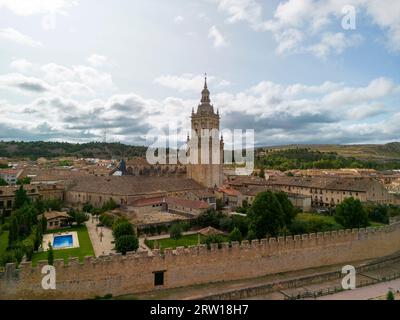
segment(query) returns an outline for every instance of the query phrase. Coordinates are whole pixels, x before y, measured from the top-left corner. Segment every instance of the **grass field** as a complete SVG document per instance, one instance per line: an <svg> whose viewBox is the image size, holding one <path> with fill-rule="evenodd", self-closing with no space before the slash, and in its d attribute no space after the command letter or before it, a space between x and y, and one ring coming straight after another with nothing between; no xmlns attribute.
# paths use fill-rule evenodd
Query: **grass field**
<svg viewBox="0 0 400 320"><path fill-rule="evenodd" d="M344 228L335 222L334 216L323 215L319 214L305 213L299 213L296 217L295 219L299 221L322 223L332 225L333 229L337 228L338 229L342 229ZM370 221L370 227L380 227L385 225L386 224Z"/></svg>
<svg viewBox="0 0 400 320"><path fill-rule="evenodd" d="M49 233L56 233L61 232L76 231L78 234L79 243L80 247L78 248L68 249L54 250L54 259L64 259L64 261L68 261L68 258L73 257L78 257L82 261L85 256L94 256L94 251L89 236L86 226L84 225L79 227L75 227L67 229L62 229L46 232ZM36 265L37 262L41 260L47 260L47 252L41 252L39 253L34 253L32 260L33 265Z"/></svg>
<svg viewBox="0 0 400 320"><path fill-rule="evenodd" d="M198 234L191 234L193 235L188 235L182 236L182 238L178 240L175 240L170 238L155 240L148 240L146 241L146 245L153 249L156 240L158 244L158 248L162 251L166 248L171 248L175 249L177 247L182 246L186 247L196 245L198 245ZM200 241L205 240L203 239L207 238L201 235L200 237ZM222 236L224 239L224 241L228 241L226 237Z"/></svg>

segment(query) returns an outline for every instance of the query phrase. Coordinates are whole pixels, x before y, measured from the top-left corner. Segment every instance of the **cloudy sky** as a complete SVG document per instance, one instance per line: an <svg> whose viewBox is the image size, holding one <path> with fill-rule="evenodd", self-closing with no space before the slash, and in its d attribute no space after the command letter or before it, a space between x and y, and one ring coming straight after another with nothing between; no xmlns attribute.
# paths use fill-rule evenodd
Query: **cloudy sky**
<svg viewBox="0 0 400 320"><path fill-rule="evenodd" d="M103 140L105 131L107 140L135 144L143 144L150 129L163 129L174 123L185 133L188 127L191 110L198 104L203 83L203 74L207 72L213 105L220 110L223 128L233 129L255 129L257 145L270 145L296 143L379 143L400 140L400 0L167 0L0 0L0 140L40 140L82 142ZM355 29L343 28L342 21L347 22L349 4L356 9Z"/></svg>

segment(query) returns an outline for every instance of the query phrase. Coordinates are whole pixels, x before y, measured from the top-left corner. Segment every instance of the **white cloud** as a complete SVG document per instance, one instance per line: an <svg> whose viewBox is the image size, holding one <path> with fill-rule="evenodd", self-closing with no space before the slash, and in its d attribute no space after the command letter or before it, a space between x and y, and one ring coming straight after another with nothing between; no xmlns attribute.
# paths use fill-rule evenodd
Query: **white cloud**
<svg viewBox="0 0 400 320"><path fill-rule="evenodd" d="M105 66L109 65L113 65L114 64L110 62L108 58L102 55L96 54L92 54L87 60L91 66L92 66L96 68Z"/></svg>
<svg viewBox="0 0 400 320"><path fill-rule="evenodd" d="M301 31L292 28L284 31L281 33L277 33L275 36L276 41L277 39L278 45L275 51L279 54L283 54L288 52L290 53L294 52L298 50L299 44L303 41L304 37L303 33Z"/></svg>
<svg viewBox="0 0 400 320"><path fill-rule="evenodd" d="M16 14L23 16L27 16L39 14L45 14L51 12L64 12L64 10L72 6L77 5L78 1L76 0L0 0L0 8L4 7Z"/></svg>
<svg viewBox="0 0 400 320"><path fill-rule="evenodd" d="M209 86L214 106L220 109L223 128L255 128L257 142L264 145L286 143L349 143L392 139L400 134L398 123L400 113L389 113L391 109L386 100L400 96L399 85L386 78L374 79L364 86L349 86L344 83L326 82L314 85L307 85L299 83L285 85L268 81L263 81L252 87L237 93L224 92L214 93L225 80L209 77ZM135 93L112 95L102 100L97 98L89 101L76 101L69 98L68 92L79 89L86 90L82 82L75 83L63 81L53 85L36 78L30 78L15 74L0 76L0 86L10 86L29 91L39 89L40 97L30 103L11 105L7 102L1 102L0 107L8 122L0 124L0 134L7 138L22 138L29 139L36 137L47 140L54 139L81 141L93 140L102 136L103 130L106 126L111 140L133 143L143 143L147 132L152 128L162 129L169 123L177 123L179 131L186 135L192 107L196 107L204 81L203 77L189 74L159 77L155 82L182 91L194 91L193 99L183 99L172 96L162 100L149 99ZM383 120L371 122L372 116L387 115ZM11 131L10 125L25 129L21 131ZM49 91L41 91L42 86Z"/></svg>
<svg viewBox="0 0 400 320"><path fill-rule="evenodd" d="M331 31L330 27L340 27L343 16L342 8L347 5L355 6L358 20L361 14L366 14L372 24L377 25L385 34L387 41L387 47L392 51L400 51L400 21L399 17L400 7L400 1L386 0L334 0L321 1L317 0L293 0L279 1L274 10L272 19L263 19L263 8L260 2L253 0L212 0L217 6L218 10L225 12L228 16L228 21L234 23L245 20L255 31L268 31L272 33L277 43L277 54L310 52L319 57L323 57L334 52L339 55L346 49L359 43L360 35L353 35L343 38L343 33ZM363 30L355 30L358 32Z"/></svg>
<svg viewBox="0 0 400 320"><path fill-rule="evenodd" d="M318 57L322 58L326 58L328 56L333 53L340 54L345 51L345 49L359 45L363 38L359 35L355 35L348 37L342 32L336 33L327 33L323 34L320 42L311 46L306 49L311 52Z"/></svg>
<svg viewBox="0 0 400 320"><path fill-rule="evenodd" d="M184 18L182 16L178 15L179 16L175 16L173 20L175 24L180 25L184 20Z"/></svg>
<svg viewBox="0 0 400 320"><path fill-rule="evenodd" d="M225 38L221 33L216 26L212 26L209 30L209 35L207 36L213 40L213 46L216 48L224 47L228 45L228 43Z"/></svg>
<svg viewBox="0 0 400 320"><path fill-rule="evenodd" d="M114 90L115 86L112 79L112 76L108 73L100 71L92 67L82 65L74 66L70 68L60 65L53 63L51 63L40 67L44 74L44 79L49 82L54 84L58 84L64 82L69 82L69 86L72 83L81 83L85 87L90 88L89 93L93 89Z"/></svg>
<svg viewBox="0 0 400 320"><path fill-rule="evenodd" d="M43 45L42 43L31 38L31 37L24 34L12 28L2 28L4 29L0 29L0 38L14 42L21 45L24 45L32 47L42 47Z"/></svg>
<svg viewBox="0 0 400 320"><path fill-rule="evenodd" d="M54 83L60 82L63 81L73 81L75 77L75 73L70 69L64 66L53 63L49 63L41 67L41 69L44 73L44 79L49 82Z"/></svg>
<svg viewBox="0 0 400 320"><path fill-rule="evenodd" d="M13 69L17 70L19 72L23 72L27 71L32 68L33 64L29 61L25 59L15 59L10 63L10 67Z"/></svg>
<svg viewBox="0 0 400 320"><path fill-rule="evenodd" d="M193 92L200 92L204 85L204 76L187 73L188 74L176 75L163 75L155 79L154 82L163 86L169 88L182 92L190 91ZM213 85L217 85L220 87L225 87L230 85L230 82L226 80L217 78L212 76L207 76L207 80L208 84Z"/></svg>
<svg viewBox="0 0 400 320"><path fill-rule="evenodd" d="M51 88L48 83L38 78L31 77L27 77L21 74L12 73L11 74L0 75L0 87L7 88L7 87L20 90L25 92L38 93L42 93L51 90Z"/></svg>
<svg viewBox="0 0 400 320"><path fill-rule="evenodd" d="M249 23L253 29L257 30L262 27L262 8L260 4L255 0L213 0L213 2L217 4L218 10L219 10L228 14L228 23L235 23L241 21L245 21Z"/></svg>
<svg viewBox="0 0 400 320"><path fill-rule="evenodd" d="M400 7L400 1L384 0L371 0L366 2L366 6L368 14L372 17L374 23L378 25L382 29L387 31L388 46L390 50L396 51L400 51L400 21L399 17Z"/></svg>
<svg viewBox="0 0 400 320"><path fill-rule="evenodd" d="M390 79L384 78L378 78L373 80L365 87L346 87L328 94L323 98L322 102L327 104L331 106L346 106L350 104L359 103L365 102L366 103L376 99L379 99L391 94L394 94L399 87L394 84Z"/></svg>

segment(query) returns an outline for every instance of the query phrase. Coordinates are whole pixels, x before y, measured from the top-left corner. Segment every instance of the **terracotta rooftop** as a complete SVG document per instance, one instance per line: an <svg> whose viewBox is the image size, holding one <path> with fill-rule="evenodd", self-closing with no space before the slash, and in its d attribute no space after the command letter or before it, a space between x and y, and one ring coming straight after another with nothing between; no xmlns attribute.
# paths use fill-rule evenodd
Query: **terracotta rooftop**
<svg viewBox="0 0 400 320"><path fill-rule="evenodd" d="M18 176L24 171L21 169L14 169L11 168L7 169L0 169L0 175L4 174L5 175L14 175Z"/></svg>
<svg viewBox="0 0 400 320"><path fill-rule="evenodd" d="M341 178L333 177L281 177L277 178L268 180L268 184L273 185L286 185L300 187L314 188L319 189L336 190L355 191L359 191L364 192L369 190L375 184L379 183L378 181L372 178L366 177L358 177L354 178L340 177Z"/></svg>
<svg viewBox="0 0 400 320"><path fill-rule="evenodd" d="M221 231L210 226L205 228L204 228L198 231L198 233L205 236L216 235L221 235L225 233Z"/></svg>
<svg viewBox="0 0 400 320"><path fill-rule="evenodd" d="M48 211L43 214L43 216L47 219L45 220L50 220L54 219L59 218L73 219L69 214L65 212L53 211Z"/></svg>
<svg viewBox="0 0 400 320"><path fill-rule="evenodd" d="M185 208L202 209L207 209L210 207L209 206L206 202L198 200L193 200L175 197L154 197L152 198L140 199L133 202L132 203L131 205L135 207L142 207L152 205L161 204L163 203L172 204L185 207Z"/></svg>
<svg viewBox="0 0 400 320"><path fill-rule="evenodd" d="M96 176L87 176L87 177L75 179L69 190L74 191L95 193L113 195L138 195L164 192L187 191L205 188L192 179L179 178L173 177L139 176L112 176L108 177Z"/></svg>
<svg viewBox="0 0 400 320"><path fill-rule="evenodd" d="M228 187L220 187L218 190L218 191L226 194L230 196L236 196L240 195L240 192L238 190Z"/></svg>
<svg viewBox="0 0 400 320"><path fill-rule="evenodd" d="M0 186L0 196L15 196L16 191L21 187L18 185L14 185L16 186ZM24 185L23 188L27 191L27 195L37 194L38 192L37 187L34 185Z"/></svg>

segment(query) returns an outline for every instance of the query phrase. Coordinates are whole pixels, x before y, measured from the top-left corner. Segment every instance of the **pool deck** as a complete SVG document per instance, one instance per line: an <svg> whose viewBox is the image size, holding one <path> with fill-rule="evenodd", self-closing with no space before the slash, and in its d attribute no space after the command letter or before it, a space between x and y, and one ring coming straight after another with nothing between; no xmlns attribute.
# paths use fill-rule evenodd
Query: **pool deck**
<svg viewBox="0 0 400 320"><path fill-rule="evenodd" d="M73 242L73 246L57 248L53 246L53 250L61 250L66 249L79 248L79 242L78 235L76 231L72 231L70 232L56 233L44 234L43 236L43 240L42 245L43 251L47 251L49 248L48 243L50 242L52 245L55 237L59 236L72 235Z"/></svg>

